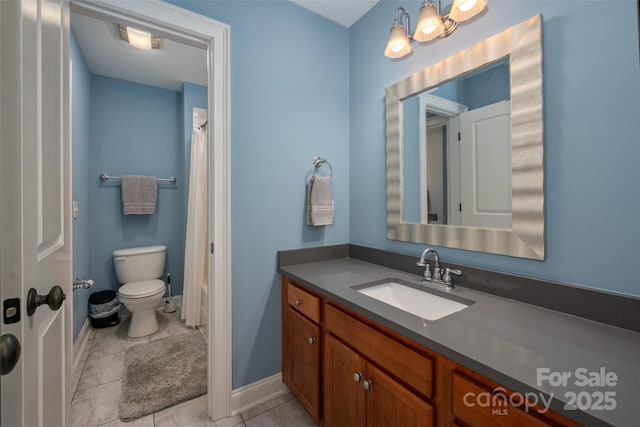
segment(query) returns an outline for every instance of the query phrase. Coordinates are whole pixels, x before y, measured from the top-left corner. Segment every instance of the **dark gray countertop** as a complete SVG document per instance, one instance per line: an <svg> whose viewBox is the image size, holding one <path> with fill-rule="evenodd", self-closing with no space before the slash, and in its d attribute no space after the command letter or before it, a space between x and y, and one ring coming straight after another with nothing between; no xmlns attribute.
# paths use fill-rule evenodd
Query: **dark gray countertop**
<svg viewBox="0 0 640 427"><path fill-rule="evenodd" d="M359 293L350 287L387 278L397 278L420 285L420 276L349 258L331 260L281 267L279 271L315 291L355 311L372 319L442 355L532 399L547 399L552 396L551 409L584 425L640 426L640 334L638 333L457 286L451 293L476 302L467 308L435 321L428 321ZM553 386L548 380L539 380L545 368L551 374L568 374L566 385ZM583 384L583 377L595 378L603 370L610 376L610 385ZM564 408L572 399L581 410ZM447 293L437 286L423 285L440 292L446 297ZM614 373L617 378L616 384L612 386L611 377Z"/></svg>

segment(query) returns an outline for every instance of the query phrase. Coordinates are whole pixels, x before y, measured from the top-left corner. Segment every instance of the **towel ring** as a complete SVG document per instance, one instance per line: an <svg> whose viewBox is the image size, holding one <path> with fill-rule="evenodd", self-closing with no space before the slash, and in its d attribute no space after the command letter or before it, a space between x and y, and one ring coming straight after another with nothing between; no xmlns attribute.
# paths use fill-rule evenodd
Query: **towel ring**
<svg viewBox="0 0 640 427"><path fill-rule="evenodd" d="M333 172L332 167L328 160L325 159L317 156L313 158L313 167L314 165L313 171L313 175L315 176L317 169L318 169L325 164L329 167L330 171L329 177L331 177Z"/></svg>

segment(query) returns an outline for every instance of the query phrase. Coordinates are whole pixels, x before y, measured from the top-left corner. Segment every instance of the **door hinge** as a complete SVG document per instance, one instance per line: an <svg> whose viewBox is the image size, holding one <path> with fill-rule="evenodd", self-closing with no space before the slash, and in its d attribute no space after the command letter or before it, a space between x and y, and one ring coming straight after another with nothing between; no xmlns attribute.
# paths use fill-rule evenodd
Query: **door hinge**
<svg viewBox="0 0 640 427"><path fill-rule="evenodd" d="M212 243L210 243L210 252L213 253L214 253L214 244Z"/></svg>
<svg viewBox="0 0 640 427"><path fill-rule="evenodd" d="M459 211L462 212L462 205L460 202L459 207Z"/></svg>

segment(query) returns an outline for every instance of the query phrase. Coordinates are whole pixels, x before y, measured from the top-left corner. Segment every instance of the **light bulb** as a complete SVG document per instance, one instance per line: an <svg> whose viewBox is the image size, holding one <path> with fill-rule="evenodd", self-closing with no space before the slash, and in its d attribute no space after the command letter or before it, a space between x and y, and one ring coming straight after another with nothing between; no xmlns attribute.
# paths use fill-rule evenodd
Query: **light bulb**
<svg viewBox="0 0 640 427"><path fill-rule="evenodd" d="M444 25L433 3L425 3L421 8L415 34L414 35L414 39L420 42L425 42L436 38L442 35L445 31Z"/></svg>
<svg viewBox="0 0 640 427"><path fill-rule="evenodd" d="M412 48L409 39L403 26L401 25L394 25L391 30L389 40L384 55L390 58L399 58L404 56L411 52Z"/></svg>
<svg viewBox="0 0 640 427"><path fill-rule="evenodd" d="M452 6L449 18L457 22L462 22L470 19L479 14L486 9L487 5L487 0L454 0Z"/></svg>
<svg viewBox="0 0 640 427"><path fill-rule="evenodd" d="M462 1L459 6L459 8L462 12L466 12L468 11L476 4L476 0L465 0L467 1Z"/></svg>

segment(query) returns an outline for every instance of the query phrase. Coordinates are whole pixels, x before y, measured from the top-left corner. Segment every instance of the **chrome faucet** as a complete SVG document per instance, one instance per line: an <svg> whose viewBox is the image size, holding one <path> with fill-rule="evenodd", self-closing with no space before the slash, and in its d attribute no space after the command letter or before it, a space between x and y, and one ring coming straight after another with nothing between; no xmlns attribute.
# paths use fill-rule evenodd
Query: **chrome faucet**
<svg viewBox="0 0 640 427"><path fill-rule="evenodd" d="M425 270L422 282L433 280L441 280L441 273L439 261L439 257L436 250L432 248L428 248L423 251L419 261L415 264L420 267L425 267ZM434 265L434 271L432 276L428 263L426 263L427 258L426 258L429 253L433 254L435 264Z"/></svg>
<svg viewBox="0 0 640 427"><path fill-rule="evenodd" d="M447 268L443 271L440 267L439 257L436 250L432 248L426 248L423 252L419 260L416 265L420 267L425 267L422 282L425 283L431 283L444 285L447 292L455 288L452 280L451 274L462 275L462 270ZM433 274L431 273L429 265L426 261L429 253L433 253L434 265Z"/></svg>

